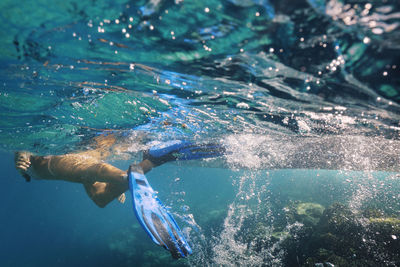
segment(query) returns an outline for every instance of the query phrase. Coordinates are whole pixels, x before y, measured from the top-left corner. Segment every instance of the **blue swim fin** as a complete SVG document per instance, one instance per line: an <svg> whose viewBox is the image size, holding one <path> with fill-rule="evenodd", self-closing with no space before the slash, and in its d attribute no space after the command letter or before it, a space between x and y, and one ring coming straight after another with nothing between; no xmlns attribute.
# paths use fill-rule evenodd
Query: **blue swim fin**
<svg viewBox="0 0 400 267"><path fill-rule="evenodd" d="M176 259L185 257L193 253L189 245L176 222L172 216L161 202L152 188L140 167L136 165L130 165L128 172L129 188L132 195L134 210L137 218L144 229L155 243L170 251L172 257Z"/></svg>
<svg viewBox="0 0 400 267"><path fill-rule="evenodd" d="M207 158L216 157L226 154L225 148L219 144L210 143L200 144L196 144L189 141L179 140L173 140L166 142L153 146L148 150L144 152L143 159L148 159L154 164L158 166L166 162L176 160L190 160Z"/></svg>

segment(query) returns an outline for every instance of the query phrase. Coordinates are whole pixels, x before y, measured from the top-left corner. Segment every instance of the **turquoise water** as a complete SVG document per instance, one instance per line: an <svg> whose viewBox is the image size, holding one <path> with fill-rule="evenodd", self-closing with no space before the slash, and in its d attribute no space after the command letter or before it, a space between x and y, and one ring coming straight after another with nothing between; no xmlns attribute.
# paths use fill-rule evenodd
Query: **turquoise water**
<svg viewBox="0 0 400 267"><path fill-rule="evenodd" d="M0 143L1 147L3 222L1 229L1 266L185 266L317 266L332 264L336 266L400 266L400 197L399 193L400 145L400 9L398 1L274 1L270 0L222 1L72 1L4 1L0 2ZM141 151L154 141L185 139L197 142L218 142L224 145L229 153L219 159L166 164L151 171L147 177L165 204L170 208L195 251L188 259L172 260L169 253L151 242L134 217L129 197L124 206L114 201L104 209L98 208L86 195L81 185L55 181L35 181L25 183L13 166L13 152L23 150L43 155L62 154L85 149L92 138L103 133L114 133L125 149L109 157L108 162L122 169L141 159Z"/></svg>

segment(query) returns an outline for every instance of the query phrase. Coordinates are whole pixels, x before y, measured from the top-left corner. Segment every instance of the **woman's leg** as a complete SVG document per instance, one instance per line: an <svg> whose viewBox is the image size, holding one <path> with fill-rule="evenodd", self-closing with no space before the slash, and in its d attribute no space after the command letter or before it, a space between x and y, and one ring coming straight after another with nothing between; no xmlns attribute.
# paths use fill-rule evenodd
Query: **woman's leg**
<svg viewBox="0 0 400 267"><path fill-rule="evenodd" d="M116 198L122 203L124 203L125 199L125 194L123 194L126 190L126 188L112 183L94 182L96 183L90 184L83 184L86 191L89 197L93 200L96 205L102 208L112 201Z"/></svg>

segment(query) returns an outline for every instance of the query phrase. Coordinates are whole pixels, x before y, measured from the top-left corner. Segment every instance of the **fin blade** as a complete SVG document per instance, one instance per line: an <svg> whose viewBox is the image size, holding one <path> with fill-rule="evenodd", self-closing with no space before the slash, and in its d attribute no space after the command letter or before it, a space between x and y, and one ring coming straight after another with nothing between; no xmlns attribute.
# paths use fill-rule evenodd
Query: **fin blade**
<svg viewBox="0 0 400 267"><path fill-rule="evenodd" d="M192 251L179 227L173 217L158 198L143 173L138 172L135 166L131 166L128 172L129 186L132 197L135 215L143 228L156 244L162 246L168 250L169 250L173 258L182 258L190 255Z"/></svg>

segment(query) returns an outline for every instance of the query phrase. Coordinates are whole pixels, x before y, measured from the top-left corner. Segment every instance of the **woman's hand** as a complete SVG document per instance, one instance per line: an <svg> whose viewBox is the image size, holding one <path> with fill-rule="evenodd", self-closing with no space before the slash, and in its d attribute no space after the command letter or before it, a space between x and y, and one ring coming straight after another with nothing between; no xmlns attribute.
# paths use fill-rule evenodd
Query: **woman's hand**
<svg viewBox="0 0 400 267"><path fill-rule="evenodd" d="M122 204L125 202L126 198L126 197L125 193L123 193L118 197L118 201Z"/></svg>
<svg viewBox="0 0 400 267"><path fill-rule="evenodd" d="M30 159L32 154L28 152L23 151L21 152L16 152L14 156L15 166L19 173L25 178L27 182L30 182L31 178L27 173L27 172L31 165L31 163Z"/></svg>

